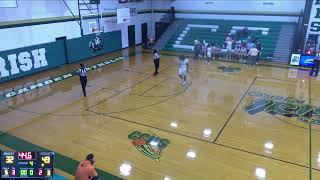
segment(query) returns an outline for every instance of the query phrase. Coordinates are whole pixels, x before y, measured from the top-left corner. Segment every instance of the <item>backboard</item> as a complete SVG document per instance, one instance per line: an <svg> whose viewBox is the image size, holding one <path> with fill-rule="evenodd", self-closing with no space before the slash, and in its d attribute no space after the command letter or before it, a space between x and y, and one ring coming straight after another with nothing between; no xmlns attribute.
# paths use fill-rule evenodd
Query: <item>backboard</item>
<svg viewBox="0 0 320 180"><path fill-rule="evenodd" d="M123 23L127 23L130 22L130 8L119 8L121 9L117 9L117 23L119 24Z"/></svg>
<svg viewBox="0 0 320 180"><path fill-rule="evenodd" d="M83 35L91 34L96 33L100 33L104 31L102 24L102 14L100 13L98 14L87 14L81 15L81 24L83 32Z"/></svg>

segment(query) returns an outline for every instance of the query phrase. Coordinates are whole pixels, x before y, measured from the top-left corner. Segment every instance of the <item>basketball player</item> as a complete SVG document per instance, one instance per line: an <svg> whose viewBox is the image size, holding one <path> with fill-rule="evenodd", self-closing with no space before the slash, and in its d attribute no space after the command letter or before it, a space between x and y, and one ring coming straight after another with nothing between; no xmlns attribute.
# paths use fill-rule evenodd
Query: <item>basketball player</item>
<svg viewBox="0 0 320 180"><path fill-rule="evenodd" d="M87 77L87 71L84 65L85 64L80 64L80 69L78 71L80 79L80 82L81 84L84 97L86 97L86 93Z"/></svg>
<svg viewBox="0 0 320 180"><path fill-rule="evenodd" d="M73 180L89 180L87 179L93 180L97 180L101 178L99 178L94 166L93 165L95 161L94 160L94 155L92 154L88 154L86 158L86 159L79 163L78 167L75 174L75 179Z"/></svg>
<svg viewBox="0 0 320 180"><path fill-rule="evenodd" d="M183 86L186 85L187 75L187 74L189 70L189 64L188 59L184 56L183 55L179 57L180 63L179 72L179 76L181 80L181 82Z"/></svg>
<svg viewBox="0 0 320 180"><path fill-rule="evenodd" d="M233 42L232 38L229 38L226 42L227 55L226 59L229 60L233 59L232 58L232 45L234 41Z"/></svg>

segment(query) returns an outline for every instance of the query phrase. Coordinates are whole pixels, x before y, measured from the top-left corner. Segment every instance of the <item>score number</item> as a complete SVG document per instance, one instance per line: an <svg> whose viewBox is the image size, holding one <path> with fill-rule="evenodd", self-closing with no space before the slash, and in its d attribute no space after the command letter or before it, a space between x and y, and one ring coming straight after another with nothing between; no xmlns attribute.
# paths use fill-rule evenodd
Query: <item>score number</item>
<svg viewBox="0 0 320 180"><path fill-rule="evenodd" d="M47 168L45 176L48 177L49 177L53 174L51 174L51 171L52 170L48 169ZM40 168L38 171L38 176L40 176L40 177L44 175L43 172L44 171Z"/></svg>
<svg viewBox="0 0 320 180"><path fill-rule="evenodd" d="M36 158L35 152L18 152L18 159L21 160L35 160Z"/></svg>
<svg viewBox="0 0 320 180"><path fill-rule="evenodd" d="M4 172L4 176L9 176L9 169L5 169ZM16 173L15 169L11 169L11 176L16 176Z"/></svg>
<svg viewBox="0 0 320 180"><path fill-rule="evenodd" d="M14 162L14 156L5 156L5 163L8 164L13 164Z"/></svg>
<svg viewBox="0 0 320 180"><path fill-rule="evenodd" d="M41 159L44 164L50 164L51 160L50 156L43 156L42 159Z"/></svg>
<svg viewBox="0 0 320 180"><path fill-rule="evenodd" d="M33 176L34 174L34 172L31 168L29 171L25 169L21 169L20 172L20 176Z"/></svg>

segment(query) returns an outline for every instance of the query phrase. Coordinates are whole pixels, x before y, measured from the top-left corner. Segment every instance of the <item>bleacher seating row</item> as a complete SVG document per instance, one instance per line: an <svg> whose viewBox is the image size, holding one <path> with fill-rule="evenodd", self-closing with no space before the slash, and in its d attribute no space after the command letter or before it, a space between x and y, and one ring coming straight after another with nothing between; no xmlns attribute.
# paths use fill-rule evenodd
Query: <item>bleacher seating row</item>
<svg viewBox="0 0 320 180"><path fill-rule="evenodd" d="M219 20L197 19L196 21L193 19L177 19L182 24L176 31L168 42L163 50L171 51L190 52L194 51L189 47L194 45L194 41L197 37L201 41L205 40L208 43L216 43L220 45L224 44L225 40L226 34L231 32L234 33L239 29L244 29L241 27L247 27L250 35L254 31L256 39L259 39L262 44L263 49L261 57L264 60L271 60L276 46L281 28L282 24L288 24L288 22L279 22L251 21L229 20Z"/></svg>

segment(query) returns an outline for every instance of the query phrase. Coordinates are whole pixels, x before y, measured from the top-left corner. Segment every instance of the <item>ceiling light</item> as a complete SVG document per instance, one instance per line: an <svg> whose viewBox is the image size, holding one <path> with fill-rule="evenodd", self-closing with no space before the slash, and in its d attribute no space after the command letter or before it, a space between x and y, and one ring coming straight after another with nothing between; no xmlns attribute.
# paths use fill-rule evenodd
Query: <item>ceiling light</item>
<svg viewBox="0 0 320 180"><path fill-rule="evenodd" d="M178 124L175 122L171 122L170 125L171 127L176 128L178 127Z"/></svg>
<svg viewBox="0 0 320 180"><path fill-rule="evenodd" d="M269 150L273 149L274 145L270 142L266 142L268 143L265 143L264 147Z"/></svg>
<svg viewBox="0 0 320 180"><path fill-rule="evenodd" d="M125 176L129 176L131 172L132 167L131 166L131 165L125 163L121 165L120 168L120 174Z"/></svg>
<svg viewBox="0 0 320 180"><path fill-rule="evenodd" d="M255 173L255 174L258 178L259 179L264 179L266 176L266 170L262 168L256 168Z"/></svg>
<svg viewBox="0 0 320 180"><path fill-rule="evenodd" d="M212 133L212 129L206 128L203 130L203 136L207 138L210 137L211 133Z"/></svg>
<svg viewBox="0 0 320 180"><path fill-rule="evenodd" d="M187 153L187 157L193 159L197 158L196 157L196 152L193 150L189 150Z"/></svg>

